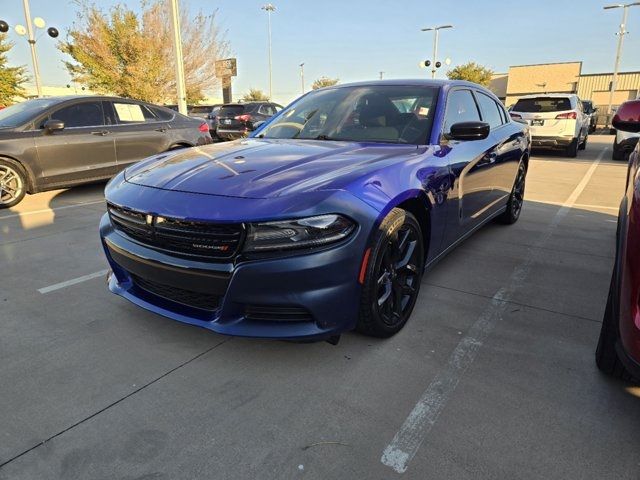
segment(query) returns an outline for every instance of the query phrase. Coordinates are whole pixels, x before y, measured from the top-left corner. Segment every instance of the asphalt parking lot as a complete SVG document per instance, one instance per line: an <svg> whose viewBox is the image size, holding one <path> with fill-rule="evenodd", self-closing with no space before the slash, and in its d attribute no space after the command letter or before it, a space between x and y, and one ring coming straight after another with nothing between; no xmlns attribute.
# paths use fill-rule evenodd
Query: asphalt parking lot
<svg viewBox="0 0 640 480"><path fill-rule="evenodd" d="M637 479L640 474L640 386L621 383L599 374L593 360L613 262L617 209L624 188L626 164L610 160L612 136L593 136L577 160L539 152L532 158L527 183L527 200L519 223L510 227L491 223L428 272L412 320L397 336L384 341L353 334L343 335L338 346L229 338L150 314L109 293L104 278L105 265L96 226L104 208L101 185L34 195L0 217L0 479L363 479L594 478Z"/></svg>

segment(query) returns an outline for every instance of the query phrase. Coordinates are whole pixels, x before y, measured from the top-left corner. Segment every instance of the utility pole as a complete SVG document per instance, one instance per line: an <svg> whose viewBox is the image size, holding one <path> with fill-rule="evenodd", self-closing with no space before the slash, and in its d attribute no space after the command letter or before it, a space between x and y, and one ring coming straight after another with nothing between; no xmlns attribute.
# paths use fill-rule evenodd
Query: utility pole
<svg viewBox="0 0 640 480"><path fill-rule="evenodd" d="M607 127L610 123L612 111L613 96L617 86L617 79L619 68L620 59L621 59L624 37L628 32L626 28L628 13L628 8L634 6L640 6L640 1L628 4L624 4L609 5L602 8L607 9L623 8L623 15L619 30L616 34L618 37L617 48L612 81L610 87L607 115Z"/></svg>
<svg viewBox="0 0 640 480"><path fill-rule="evenodd" d="M268 16L268 48L269 70L269 99L272 100L273 93L272 86L272 38L271 17L271 13L275 11L276 7L270 3L260 7L267 12Z"/></svg>
<svg viewBox="0 0 640 480"><path fill-rule="evenodd" d="M385 73L384 71L380 71L379 73L379 77L381 81L383 78L384 73Z"/></svg>
<svg viewBox="0 0 640 480"><path fill-rule="evenodd" d="M304 67L305 63L304 62L299 65L300 67L301 85L301 89L303 95L305 92L305 88L304 71Z"/></svg>
<svg viewBox="0 0 640 480"><path fill-rule="evenodd" d="M171 0L171 13L173 36L174 49L176 69L176 76L177 98L178 111L182 114L187 115L186 93L184 67L182 45L180 25L180 12L178 0Z"/></svg>
<svg viewBox="0 0 640 480"><path fill-rule="evenodd" d="M437 68L440 68L441 63L437 61L438 46L439 38L439 30L449 28L453 28L453 25L439 25L441 26L431 27L420 29L423 31L434 31L433 57L432 64L432 79L434 79L436 75Z"/></svg>
<svg viewBox="0 0 640 480"><path fill-rule="evenodd" d="M32 21L30 11L29 0L23 0L23 5L28 37L28 41L30 48L33 66L35 83L36 83L37 96L42 98L42 90L40 73L38 59L36 49L36 41L34 37Z"/></svg>

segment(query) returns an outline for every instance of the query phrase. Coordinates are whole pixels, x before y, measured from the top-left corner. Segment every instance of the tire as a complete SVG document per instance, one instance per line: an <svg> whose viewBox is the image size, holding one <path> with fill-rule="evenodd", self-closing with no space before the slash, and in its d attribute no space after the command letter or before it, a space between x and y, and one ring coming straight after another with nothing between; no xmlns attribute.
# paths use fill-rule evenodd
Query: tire
<svg viewBox="0 0 640 480"><path fill-rule="evenodd" d="M375 233L368 248L369 257L361 294L359 314L356 330L367 335L382 338L390 337L402 329L412 313L419 291L423 272L425 252L421 227L413 214L395 207L383 221Z"/></svg>
<svg viewBox="0 0 640 480"><path fill-rule="evenodd" d="M523 206L526 181L526 176L527 170L524 161L521 161L518 167L518 171L514 183L511 194L507 203L507 210L497 218L499 222L507 225L514 224L519 218Z"/></svg>
<svg viewBox="0 0 640 480"><path fill-rule="evenodd" d="M616 293L615 282L616 275L614 270L608 296L607 303L595 354L596 366L605 374L627 381L634 379L627 371L624 366L620 361L615 347L618 337L616 321L617 317Z"/></svg>
<svg viewBox="0 0 640 480"><path fill-rule="evenodd" d="M587 146L588 136L587 134L584 139L582 143L579 146L579 150L585 150Z"/></svg>
<svg viewBox="0 0 640 480"><path fill-rule="evenodd" d="M26 193L27 187L27 179L25 174L20 165L12 161L0 158L0 209L9 208L14 206L21 202Z"/></svg>
<svg viewBox="0 0 640 480"><path fill-rule="evenodd" d="M570 144L566 149L566 156L570 158L575 158L577 157L578 149L578 139L574 138Z"/></svg>
<svg viewBox="0 0 640 480"><path fill-rule="evenodd" d="M624 160L625 158L624 152L618 147L617 139L614 141L612 155L612 160Z"/></svg>

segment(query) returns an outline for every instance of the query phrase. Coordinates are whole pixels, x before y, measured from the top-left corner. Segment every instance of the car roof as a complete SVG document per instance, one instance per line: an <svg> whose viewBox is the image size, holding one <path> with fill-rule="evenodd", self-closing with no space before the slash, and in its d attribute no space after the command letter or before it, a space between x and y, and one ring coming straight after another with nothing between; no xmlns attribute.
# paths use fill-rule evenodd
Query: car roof
<svg viewBox="0 0 640 480"><path fill-rule="evenodd" d="M334 86L323 88L338 88L364 86L432 86L436 87L449 86L467 86L486 89L487 88L475 83L462 80L427 79L391 79L389 80L381 80L369 81L355 82L343 84L338 84Z"/></svg>
<svg viewBox="0 0 640 480"><path fill-rule="evenodd" d="M526 99L546 97L551 98L566 98L577 97L577 95L576 94L566 93L565 94L561 93L541 93L539 94L534 94L524 95L519 98L520 99Z"/></svg>
<svg viewBox="0 0 640 480"><path fill-rule="evenodd" d="M91 95L68 95L64 96L53 96L43 97L26 100L26 101L37 100L53 100L61 103L62 102L77 100L89 100L96 99L94 100L119 101L128 101L149 104L156 105L152 103L142 100L121 97L115 96Z"/></svg>

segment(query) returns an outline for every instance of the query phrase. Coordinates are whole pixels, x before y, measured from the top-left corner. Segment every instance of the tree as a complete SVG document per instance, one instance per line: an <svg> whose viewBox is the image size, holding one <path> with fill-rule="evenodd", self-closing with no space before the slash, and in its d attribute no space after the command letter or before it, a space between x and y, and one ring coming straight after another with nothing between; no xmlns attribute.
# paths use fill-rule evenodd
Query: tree
<svg viewBox="0 0 640 480"><path fill-rule="evenodd" d="M26 70L24 66L12 67L8 66L8 61L7 54L14 45L7 41L7 35L0 32L0 106L6 106L12 104L15 98L25 96L25 91L23 85L27 79L25 72Z"/></svg>
<svg viewBox="0 0 640 480"><path fill-rule="evenodd" d="M87 86L94 91L154 102L176 101L175 60L171 41L172 37L169 2L158 0L141 3L141 13L137 14L124 4L116 5L106 12L87 0L79 0L81 9L65 41L58 47L70 56L73 61L64 62L74 81ZM215 22L215 13L211 15L198 14L191 17L184 8L181 12L181 31L183 43L185 78L188 103L195 103L205 97L204 93L219 85L219 81L215 76L215 61L228 55L228 44Z"/></svg>
<svg viewBox="0 0 640 480"><path fill-rule="evenodd" d="M458 66L447 72L447 78L454 80L465 80L479 84L484 86L488 86L494 73L490 68L481 65L474 62L470 62Z"/></svg>
<svg viewBox="0 0 640 480"><path fill-rule="evenodd" d="M323 76L318 79L314 81L312 85L312 89L316 90L322 88L332 86L338 84L339 80L338 78L329 78L325 76Z"/></svg>
<svg viewBox="0 0 640 480"><path fill-rule="evenodd" d="M262 90L251 88L248 93L247 93L242 97L241 101L245 102L256 101L268 101L269 99L268 95L265 94Z"/></svg>

